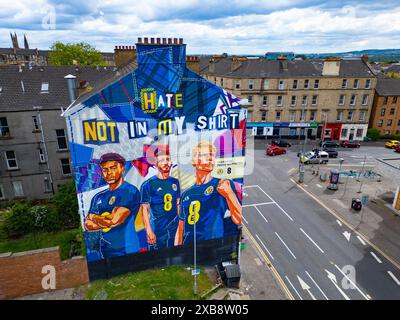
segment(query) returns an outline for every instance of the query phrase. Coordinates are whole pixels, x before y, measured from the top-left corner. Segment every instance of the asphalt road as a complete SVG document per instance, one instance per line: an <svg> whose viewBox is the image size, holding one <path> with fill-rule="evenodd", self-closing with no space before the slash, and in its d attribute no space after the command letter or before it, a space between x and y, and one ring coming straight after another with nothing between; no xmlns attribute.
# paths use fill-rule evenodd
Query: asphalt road
<svg viewBox="0 0 400 320"><path fill-rule="evenodd" d="M295 299L344 299L348 300L361 299L400 299L400 270L393 264L370 246L366 241L344 225L332 214L288 179L288 172L299 163L296 154L300 147L296 146L284 156L268 157L264 156L265 142L255 140L255 167L253 173L245 177L244 206L244 223L269 259L287 288ZM366 147L355 150L346 149L340 152L339 157L343 157L347 163L360 164L364 161L364 153L368 156L366 161L375 162L377 157L396 154L379 146Z"/></svg>

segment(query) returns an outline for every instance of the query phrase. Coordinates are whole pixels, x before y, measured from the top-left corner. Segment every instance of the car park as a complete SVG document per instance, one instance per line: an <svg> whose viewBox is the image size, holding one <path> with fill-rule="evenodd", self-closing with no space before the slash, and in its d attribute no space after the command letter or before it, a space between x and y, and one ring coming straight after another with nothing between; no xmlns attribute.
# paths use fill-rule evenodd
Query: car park
<svg viewBox="0 0 400 320"><path fill-rule="evenodd" d="M266 150L266 155L273 156L287 153L285 148L273 145L274 146L268 146Z"/></svg>
<svg viewBox="0 0 400 320"><path fill-rule="evenodd" d="M345 140L341 142L341 146L345 148L360 148L360 146L361 146L359 142L354 140Z"/></svg>
<svg viewBox="0 0 400 320"><path fill-rule="evenodd" d="M310 151L306 153L301 155L300 156L300 162L304 163L305 164L321 164L321 163L325 164L329 162L329 155L327 152L323 151L318 151L320 152L314 151Z"/></svg>
<svg viewBox="0 0 400 320"><path fill-rule="evenodd" d="M399 146L400 141L396 140L389 140L385 143L385 147L389 148L393 148L394 149L398 144Z"/></svg>
<svg viewBox="0 0 400 320"><path fill-rule="evenodd" d="M278 139L274 140L273 139L271 145L273 145L281 147L291 147L291 144L288 142L284 140Z"/></svg>

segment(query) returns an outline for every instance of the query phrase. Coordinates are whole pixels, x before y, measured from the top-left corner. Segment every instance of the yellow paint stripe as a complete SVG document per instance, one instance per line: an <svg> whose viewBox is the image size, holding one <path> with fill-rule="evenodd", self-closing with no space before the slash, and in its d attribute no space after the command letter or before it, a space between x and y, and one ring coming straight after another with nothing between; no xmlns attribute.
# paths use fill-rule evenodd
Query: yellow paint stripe
<svg viewBox="0 0 400 320"><path fill-rule="evenodd" d="M367 237L358 231L354 229L354 227L349 224L332 209L328 207L314 195L309 191L304 188L291 178L290 179L297 187L301 189L318 203L334 216L344 224L352 231L358 235L359 236L372 247L388 260L396 267L400 270L400 264L393 258L389 256L378 247L376 245L369 241Z"/></svg>
<svg viewBox="0 0 400 320"><path fill-rule="evenodd" d="M294 300L294 298L290 291L277 271L267 256L261 248L250 232L244 224L242 224L242 226L246 234L250 239L256 248L259 253L263 258L266 262L275 277L285 293L290 300Z"/></svg>

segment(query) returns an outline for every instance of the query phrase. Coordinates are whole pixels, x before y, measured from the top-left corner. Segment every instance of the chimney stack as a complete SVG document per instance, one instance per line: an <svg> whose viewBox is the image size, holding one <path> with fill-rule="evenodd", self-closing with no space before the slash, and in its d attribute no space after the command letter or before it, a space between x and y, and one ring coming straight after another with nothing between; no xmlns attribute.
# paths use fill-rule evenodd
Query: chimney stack
<svg viewBox="0 0 400 320"><path fill-rule="evenodd" d="M198 73L200 72L200 57L198 56L193 56L187 55L186 58L186 63L187 67L193 71L193 72Z"/></svg>
<svg viewBox="0 0 400 320"><path fill-rule="evenodd" d="M75 101L77 97L76 88L76 76L74 76L70 74L69 74L63 78L66 79L67 79L68 93L69 93L70 103L74 102Z"/></svg>
<svg viewBox="0 0 400 320"><path fill-rule="evenodd" d="M136 60L137 56L137 52L135 46L115 46L114 53L114 57L115 63L117 68ZM140 43L142 39L143 38L138 38L138 43Z"/></svg>
<svg viewBox="0 0 400 320"><path fill-rule="evenodd" d="M361 58L361 59L365 64L368 63L369 59L369 58L368 54L363 54Z"/></svg>
<svg viewBox="0 0 400 320"><path fill-rule="evenodd" d="M242 66L243 62L247 60L245 57L232 57L231 60L231 71L234 71L238 69Z"/></svg>

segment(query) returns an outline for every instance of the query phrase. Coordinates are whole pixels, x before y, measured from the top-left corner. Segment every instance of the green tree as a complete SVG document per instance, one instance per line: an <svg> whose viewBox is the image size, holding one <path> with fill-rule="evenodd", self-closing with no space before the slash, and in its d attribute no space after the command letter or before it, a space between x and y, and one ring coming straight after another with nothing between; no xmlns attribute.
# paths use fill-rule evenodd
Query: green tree
<svg viewBox="0 0 400 320"><path fill-rule="evenodd" d="M389 72L386 76L389 78L400 79L400 75L396 73L392 72Z"/></svg>
<svg viewBox="0 0 400 320"><path fill-rule="evenodd" d="M49 64L57 66L66 65L94 66L104 66L108 64L105 62L101 53L89 44L84 42L78 43L69 43L65 44L61 42L56 42L51 46L51 50L49 53Z"/></svg>
<svg viewBox="0 0 400 320"><path fill-rule="evenodd" d="M77 228L80 224L78 202L76 194L75 183L72 181L64 184L59 187L58 190L54 196L52 201L56 208L58 214L58 218L60 222L65 229Z"/></svg>
<svg viewBox="0 0 400 320"><path fill-rule="evenodd" d="M379 139L380 138L380 134L379 130L374 128L369 128L371 129L368 129L367 133L367 137L372 138L370 139L374 141Z"/></svg>

